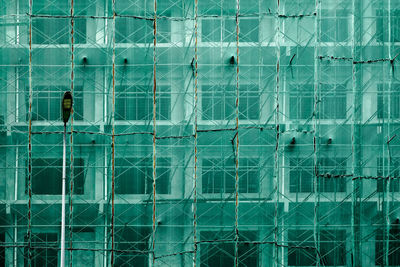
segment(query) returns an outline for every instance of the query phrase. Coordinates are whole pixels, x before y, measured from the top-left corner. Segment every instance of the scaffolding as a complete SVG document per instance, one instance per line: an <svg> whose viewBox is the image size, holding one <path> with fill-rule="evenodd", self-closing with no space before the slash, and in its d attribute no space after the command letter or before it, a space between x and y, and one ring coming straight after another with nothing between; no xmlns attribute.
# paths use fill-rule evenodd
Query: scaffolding
<svg viewBox="0 0 400 267"><path fill-rule="evenodd" d="M400 83L397 57L400 53L400 1L392 0L0 0L0 191L0 266L60 266L61 184L63 129L60 105L64 91L71 91L74 99L73 113L67 127L66 266L400 266L400 173L400 140L397 135L400 124Z"/></svg>

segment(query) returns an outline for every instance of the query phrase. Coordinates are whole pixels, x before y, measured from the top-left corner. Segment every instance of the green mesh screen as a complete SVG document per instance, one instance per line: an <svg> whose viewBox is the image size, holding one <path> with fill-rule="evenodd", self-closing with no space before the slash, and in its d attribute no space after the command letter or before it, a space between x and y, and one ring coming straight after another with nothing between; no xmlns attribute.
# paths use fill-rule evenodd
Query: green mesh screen
<svg viewBox="0 0 400 267"><path fill-rule="evenodd" d="M65 91L71 91L74 101L72 116L67 124L66 161L66 213L65 264L70 266L400 266L400 136L400 88L398 56L400 52L400 2L395 0L54 0L0 0L0 266L61 266L61 203L63 136L60 102Z"/></svg>

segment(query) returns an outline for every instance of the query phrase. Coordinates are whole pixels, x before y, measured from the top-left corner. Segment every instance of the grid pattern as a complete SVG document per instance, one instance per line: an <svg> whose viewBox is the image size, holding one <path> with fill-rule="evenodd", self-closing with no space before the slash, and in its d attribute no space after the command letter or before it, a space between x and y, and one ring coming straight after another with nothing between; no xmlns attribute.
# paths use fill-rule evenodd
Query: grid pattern
<svg viewBox="0 0 400 267"><path fill-rule="evenodd" d="M63 132L60 109L61 97L66 90L71 91L74 101L72 117L68 123L67 164L66 264L72 266L398 266L400 257L399 142L400 109L398 56L400 52L400 2L395 0L17 0L0 0L0 190L0 266L60 266L61 177Z"/></svg>

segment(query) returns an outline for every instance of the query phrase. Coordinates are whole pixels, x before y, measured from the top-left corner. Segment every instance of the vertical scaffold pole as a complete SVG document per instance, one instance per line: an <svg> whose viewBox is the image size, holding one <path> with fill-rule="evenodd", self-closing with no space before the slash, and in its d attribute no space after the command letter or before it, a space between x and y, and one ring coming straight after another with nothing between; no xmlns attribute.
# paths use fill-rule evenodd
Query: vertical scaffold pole
<svg viewBox="0 0 400 267"><path fill-rule="evenodd" d="M360 227L361 203L361 188L362 182L360 178L359 178L362 174L361 162L362 158L362 153L360 140L362 132L361 133L362 107L362 89L361 91L362 82L361 78L362 73L361 64L352 64L353 111L352 136L352 172L354 178L352 182L352 219L351 223L352 229L352 257L351 262L354 267L362 266L360 250L361 244L361 231ZM357 0L353 0L352 12L353 10L352 19L353 30L352 39L352 57L355 62L359 60L361 56L360 49L362 38L361 34L362 30L362 21L358 13L361 12L361 1Z"/></svg>

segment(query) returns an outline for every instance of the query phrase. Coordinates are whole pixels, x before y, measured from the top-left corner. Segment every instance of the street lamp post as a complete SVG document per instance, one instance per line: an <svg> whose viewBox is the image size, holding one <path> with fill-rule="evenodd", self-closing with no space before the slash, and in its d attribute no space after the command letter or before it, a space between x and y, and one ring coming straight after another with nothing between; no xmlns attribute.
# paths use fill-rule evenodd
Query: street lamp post
<svg viewBox="0 0 400 267"><path fill-rule="evenodd" d="M65 266L65 199L66 177L66 125L69 119L71 113L73 101L71 92L67 91L64 94L61 105L62 114L62 118L64 123L63 142L63 158L62 181L62 205L61 238L61 262L60 266L63 267Z"/></svg>

